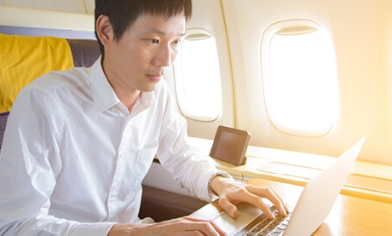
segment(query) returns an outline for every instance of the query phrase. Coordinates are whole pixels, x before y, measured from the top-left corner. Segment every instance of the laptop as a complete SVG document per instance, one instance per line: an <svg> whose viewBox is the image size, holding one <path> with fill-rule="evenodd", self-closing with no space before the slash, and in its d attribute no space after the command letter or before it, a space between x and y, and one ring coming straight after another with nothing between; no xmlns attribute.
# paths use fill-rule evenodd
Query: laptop
<svg viewBox="0 0 392 236"><path fill-rule="evenodd" d="M210 211L208 220L212 220L229 235L282 235L287 236L310 235L321 225L329 213L354 163L357 158L365 140L365 136L355 144L327 167L308 182L304 188L298 201L294 209L290 209L290 213L285 217L280 216L276 213L276 218L272 221L263 214L262 211L251 205L246 203L237 204L239 212L238 216L234 219L230 217L227 213L218 209L210 203L191 215L197 217L206 214L199 214L203 211ZM265 202L271 206L271 211L274 211L272 204L267 201ZM262 224L262 220L268 226L256 226ZM256 229L261 231L261 233L255 233Z"/></svg>

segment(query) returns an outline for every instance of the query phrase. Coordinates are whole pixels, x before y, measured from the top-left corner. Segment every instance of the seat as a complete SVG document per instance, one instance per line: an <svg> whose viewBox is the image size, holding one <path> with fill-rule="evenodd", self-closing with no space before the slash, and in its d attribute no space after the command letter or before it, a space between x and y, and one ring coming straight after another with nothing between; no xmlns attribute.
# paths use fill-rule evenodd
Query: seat
<svg viewBox="0 0 392 236"><path fill-rule="evenodd" d="M4 134L7 120L8 118L9 112L3 112L5 113L0 113L0 151L1 153L1 148Z"/></svg>

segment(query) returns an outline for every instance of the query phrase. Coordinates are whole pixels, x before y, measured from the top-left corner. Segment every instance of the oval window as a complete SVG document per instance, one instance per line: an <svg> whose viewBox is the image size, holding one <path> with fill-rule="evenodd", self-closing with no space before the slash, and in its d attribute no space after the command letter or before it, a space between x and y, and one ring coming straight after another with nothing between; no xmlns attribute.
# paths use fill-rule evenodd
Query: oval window
<svg viewBox="0 0 392 236"><path fill-rule="evenodd" d="M319 27L315 22L307 20L289 20L273 24L266 29L261 40L261 63L264 97L268 116L273 125L283 132L295 135L306 136L322 136L328 133L331 129L337 113L338 105L338 93L336 63L332 42L328 34Z"/></svg>

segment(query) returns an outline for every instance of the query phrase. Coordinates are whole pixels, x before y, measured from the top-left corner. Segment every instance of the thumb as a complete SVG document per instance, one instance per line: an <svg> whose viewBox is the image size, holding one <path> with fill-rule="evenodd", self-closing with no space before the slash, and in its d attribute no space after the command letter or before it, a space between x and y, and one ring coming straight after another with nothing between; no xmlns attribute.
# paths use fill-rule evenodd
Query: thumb
<svg viewBox="0 0 392 236"><path fill-rule="evenodd" d="M238 212L238 210L236 206L229 200L225 197L221 198L219 198L219 206L227 212L231 217L235 218L237 216Z"/></svg>

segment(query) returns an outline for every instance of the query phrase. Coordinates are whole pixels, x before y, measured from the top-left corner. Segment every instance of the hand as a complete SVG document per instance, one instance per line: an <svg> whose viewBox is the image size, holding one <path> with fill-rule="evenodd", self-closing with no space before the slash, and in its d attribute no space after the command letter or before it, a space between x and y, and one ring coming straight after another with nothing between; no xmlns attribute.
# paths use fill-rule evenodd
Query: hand
<svg viewBox="0 0 392 236"><path fill-rule="evenodd" d="M277 192L271 187L266 187L256 186L240 183L228 178L217 176L212 181L212 187L215 192L219 195L219 206L227 212L231 217L235 218L238 214L238 210L235 204L242 202L246 202L256 206L261 210L262 210L264 214L270 218L275 218L271 212L269 208L262 200L262 198L266 198L272 202L278 210L281 215L286 215L289 210L287 206L283 200Z"/></svg>
<svg viewBox="0 0 392 236"><path fill-rule="evenodd" d="M149 235L167 235L174 236L176 235L181 236L183 235L188 236L196 235L217 236L226 235L214 222L210 221L197 219L189 217L185 217L181 218L178 218L171 220L150 224L114 224L108 234L108 236L116 236Z"/></svg>

